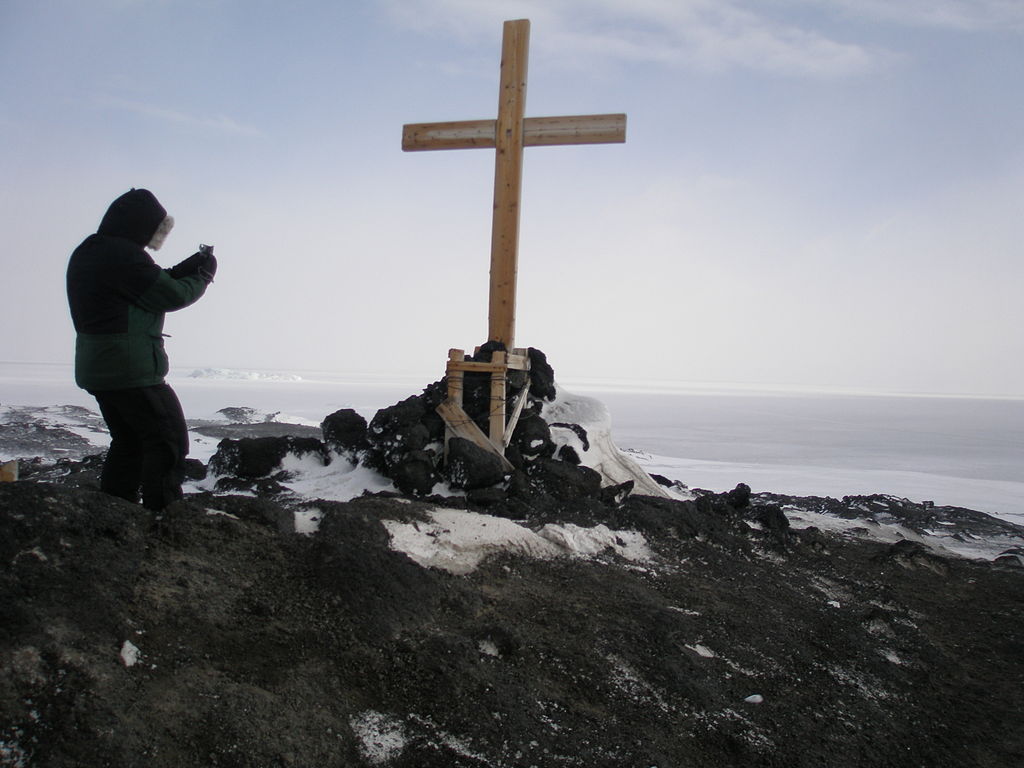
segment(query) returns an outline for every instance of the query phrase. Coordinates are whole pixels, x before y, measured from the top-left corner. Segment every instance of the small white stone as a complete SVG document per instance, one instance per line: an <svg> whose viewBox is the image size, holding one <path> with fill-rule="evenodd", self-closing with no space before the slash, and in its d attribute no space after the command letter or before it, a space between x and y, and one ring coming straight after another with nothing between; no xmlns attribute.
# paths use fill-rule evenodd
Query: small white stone
<svg viewBox="0 0 1024 768"><path fill-rule="evenodd" d="M758 694L754 694L745 698L744 701L751 704L759 704L763 703L764 699L762 695Z"/></svg>
<svg viewBox="0 0 1024 768"><path fill-rule="evenodd" d="M123 643L120 653L120 658L126 667L132 667L138 662L141 657L141 652L137 647L128 640Z"/></svg>
<svg viewBox="0 0 1024 768"><path fill-rule="evenodd" d="M478 648L481 653L488 656L496 657L500 657L500 651L497 646L492 640L480 640L478 644Z"/></svg>

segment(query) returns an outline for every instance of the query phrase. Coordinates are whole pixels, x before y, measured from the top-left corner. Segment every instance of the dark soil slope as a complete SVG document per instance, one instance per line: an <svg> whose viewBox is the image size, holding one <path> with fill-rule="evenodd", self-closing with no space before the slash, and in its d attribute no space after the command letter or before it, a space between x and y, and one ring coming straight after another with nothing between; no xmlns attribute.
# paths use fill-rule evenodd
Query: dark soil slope
<svg viewBox="0 0 1024 768"><path fill-rule="evenodd" d="M392 548L382 520L418 521L433 507L428 503L372 496L349 503L319 503L324 521L312 537L292 533L292 511L271 500L249 497L191 497L158 519L136 506L72 485L25 481L0 486L0 766L261 766L625 766L671 768L690 766L1010 766L1024 764L1021 692L1024 688L1024 568L942 557L910 543L889 545L746 524L724 495L687 503L634 497L617 506L565 512L575 523L643 532L656 557L642 565L605 554L592 559L493 557L467 576L423 568Z"/></svg>

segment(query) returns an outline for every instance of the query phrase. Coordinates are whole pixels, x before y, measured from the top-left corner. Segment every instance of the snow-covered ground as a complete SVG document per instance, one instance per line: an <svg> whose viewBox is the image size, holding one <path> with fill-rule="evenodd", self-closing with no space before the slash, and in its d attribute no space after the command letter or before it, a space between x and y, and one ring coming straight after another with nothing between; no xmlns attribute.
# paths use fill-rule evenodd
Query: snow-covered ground
<svg viewBox="0 0 1024 768"><path fill-rule="evenodd" d="M600 401L592 423L608 424L607 446L613 442L646 470L694 487L722 492L744 481L756 492L830 496L879 493L975 509L1024 525L1024 401L962 398L890 397L702 389L657 390L561 382L566 390L582 392ZM429 381L420 377L389 381L312 372L252 371L206 368L177 370L170 378L190 420L219 420L221 408L245 406L254 409L256 417L313 426L338 408L352 408L369 420L377 410L419 392ZM107 442L92 413L57 406L72 405L95 411L94 399L74 386L69 365L0 363L0 424L10 420L20 407L32 406L51 425L63 424L69 431L100 447ZM341 499L358 495L364 487L379 491L388 483L363 468L302 466L293 490L306 496ZM206 462L216 449L217 439L193 434L192 456ZM11 458L9 446L0 445L0 459ZM606 446L588 458L609 454Z"/></svg>

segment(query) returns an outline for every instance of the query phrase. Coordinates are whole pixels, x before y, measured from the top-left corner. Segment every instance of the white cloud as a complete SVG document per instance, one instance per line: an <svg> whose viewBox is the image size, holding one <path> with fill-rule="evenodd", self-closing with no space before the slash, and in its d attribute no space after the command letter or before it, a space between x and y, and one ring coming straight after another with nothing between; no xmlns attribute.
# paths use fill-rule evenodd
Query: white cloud
<svg viewBox="0 0 1024 768"><path fill-rule="evenodd" d="M801 77L842 77L872 70L885 55L856 44L834 40L819 32L766 16L758 5L729 0L521 0L512 3L493 0L390 0L386 8L398 23L421 31L452 36L466 43L476 40L493 40L503 19L530 18L535 29L542 30L530 44L543 56L583 64L596 58L626 62L656 62L714 70L740 68Z"/></svg>
<svg viewBox="0 0 1024 768"><path fill-rule="evenodd" d="M1018 0L899 0L895 2L891 0L790 0L801 4L818 6L829 10L840 9L850 16L893 22L909 26L946 28L961 30L1003 30L1024 31L1024 4Z"/></svg>
<svg viewBox="0 0 1024 768"><path fill-rule="evenodd" d="M113 97L100 97L99 102L102 106L136 113L162 122L218 132L229 135L256 137L264 134L255 127L239 123L231 118L223 115L213 117L193 115L156 105Z"/></svg>

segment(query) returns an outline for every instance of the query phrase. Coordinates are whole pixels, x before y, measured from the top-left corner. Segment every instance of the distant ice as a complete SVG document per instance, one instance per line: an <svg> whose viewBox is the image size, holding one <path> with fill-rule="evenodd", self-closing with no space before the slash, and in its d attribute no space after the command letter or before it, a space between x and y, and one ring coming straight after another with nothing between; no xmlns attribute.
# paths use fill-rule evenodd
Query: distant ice
<svg viewBox="0 0 1024 768"><path fill-rule="evenodd" d="M799 496L827 496L838 498L849 495L885 494L920 502L928 500L940 505L957 506L984 512L1024 526L1024 482L1018 481L972 478L907 471L807 465L714 461L659 456L641 451L628 451L634 460L647 472L683 482L690 487L719 492L731 490L740 482L748 484L754 492L768 492Z"/></svg>
<svg viewBox="0 0 1024 768"><path fill-rule="evenodd" d="M190 374L190 378L199 379L224 380L269 381L282 382L300 382L304 380L299 375L220 368L202 368L195 370Z"/></svg>

